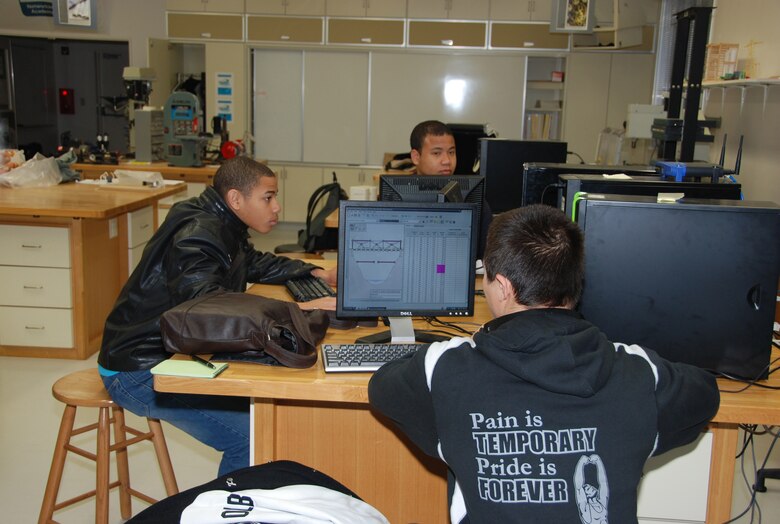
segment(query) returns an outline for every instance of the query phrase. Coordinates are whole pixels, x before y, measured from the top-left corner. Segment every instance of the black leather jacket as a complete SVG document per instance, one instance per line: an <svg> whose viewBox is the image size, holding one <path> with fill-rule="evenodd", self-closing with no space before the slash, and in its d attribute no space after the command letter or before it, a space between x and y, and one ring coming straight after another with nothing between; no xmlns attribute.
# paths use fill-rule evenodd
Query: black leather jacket
<svg viewBox="0 0 780 524"><path fill-rule="evenodd" d="M291 278L307 274L317 267L303 262L256 251L249 240L248 228L226 205L224 201L212 187L208 187L201 195L174 205L163 223L146 246L141 260L121 292L106 322L98 361L101 366L111 371L133 371L151 368L157 363L170 357L163 347L160 330L160 318L163 312L189 299L215 290L244 291L247 283L281 283Z"/></svg>

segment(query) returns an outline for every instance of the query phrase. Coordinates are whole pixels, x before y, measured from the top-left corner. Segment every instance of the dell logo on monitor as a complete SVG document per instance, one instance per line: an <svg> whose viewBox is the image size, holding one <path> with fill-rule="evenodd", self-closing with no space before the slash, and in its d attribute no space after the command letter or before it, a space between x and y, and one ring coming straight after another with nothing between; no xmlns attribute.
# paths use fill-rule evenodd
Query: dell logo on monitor
<svg viewBox="0 0 780 524"><path fill-rule="evenodd" d="M412 314L411 312L401 311L400 314L400 316L412 316Z"/></svg>

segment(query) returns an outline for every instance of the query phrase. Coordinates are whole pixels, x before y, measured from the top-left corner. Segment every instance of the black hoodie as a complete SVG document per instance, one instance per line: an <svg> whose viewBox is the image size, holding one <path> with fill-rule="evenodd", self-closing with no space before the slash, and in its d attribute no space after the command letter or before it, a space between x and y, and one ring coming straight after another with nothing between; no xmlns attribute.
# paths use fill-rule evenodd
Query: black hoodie
<svg viewBox="0 0 780 524"><path fill-rule="evenodd" d="M450 515L453 523L539 522L636 523L637 488L646 459L694 440L717 410L720 400L714 377L697 367L666 361L649 349L610 342L599 330L572 311L560 309L535 309L509 315L491 321L471 339L459 338L420 349L414 356L386 364L373 377L369 385L370 404L393 420L425 453L442 458L450 468Z"/></svg>

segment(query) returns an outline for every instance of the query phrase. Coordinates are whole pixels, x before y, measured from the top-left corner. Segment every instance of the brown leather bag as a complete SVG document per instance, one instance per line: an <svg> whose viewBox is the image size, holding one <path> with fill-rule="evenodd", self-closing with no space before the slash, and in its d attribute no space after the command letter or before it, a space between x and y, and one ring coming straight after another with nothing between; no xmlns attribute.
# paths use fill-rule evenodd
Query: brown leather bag
<svg viewBox="0 0 780 524"><path fill-rule="evenodd" d="M268 364L300 368L312 367L317 361L317 346L325 336L329 323L327 314L321 310L303 311L294 303L244 293L220 291L200 296L176 306L163 314L161 320L161 330L163 342L168 352L188 354L211 353L240 353L248 360ZM214 360L220 359L216 354Z"/></svg>

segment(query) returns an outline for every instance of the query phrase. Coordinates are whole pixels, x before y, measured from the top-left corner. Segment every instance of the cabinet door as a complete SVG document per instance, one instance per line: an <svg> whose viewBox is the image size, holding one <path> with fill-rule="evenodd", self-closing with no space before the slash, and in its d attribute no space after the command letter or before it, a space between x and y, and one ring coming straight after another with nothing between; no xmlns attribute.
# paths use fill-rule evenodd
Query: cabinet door
<svg viewBox="0 0 780 524"><path fill-rule="evenodd" d="M245 5L246 13L251 14L269 14L292 15L310 15L323 16L325 13L325 0L245 0Z"/></svg>
<svg viewBox="0 0 780 524"><path fill-rule="evenodd" d="M611 61L609 55L593 53L571 53L567 60L566 83L578 87L574 89L567 89L565 93L564 140L568 142L568 149L582 156L586 162L593 162L595 158L599 133L605 128L609 93Z"/></svg>
<svg viewBox="0 0 780 524"><path fill-rule="evenodd" d="M166 0L166 10L173 11L213 12L232 13L244 13L244 0Z"/></svg>
<svg viewBox="0 0 780 524"><path fill-rule="evenodd" d="M247 16L247 39L251 41L282 42L323 43L323 23L322 18L282 17Z"/></svg>
<svg viewBox="0 0 780 524"><path fill-rule="evenodd" d="M408 18L437 19L470 20L487 20L489 11L489 0L408 0Z"/></svg>
<svg viewBox="0 0 780 524"><path fill-rule="evenodd" d="M283 221L305 223L309 198L323 183L322 168L318 167L298 166L283 166L281 179L280 190L282 198L282 211Z"/></svg>
<svg viewBox="0 0 780 524"><path fill-rule="evenodd" d="M207 40L243 40L243 15L211 15L180 13L167 13L167 34L169 38L175 38Z"/></svg>
<svg viewBox="0 0 780 524"><path fill-rule="evenodd" d="M330 18L328 22L328 43L335 44L376 45L393 45L400 46L404 44L404 20L376 20L346 19Z"/></svg>
<svg viewBox="0 0 780 524"><path fill-rule="evenodd" d="M406 0L328 0L327 5L327 16L358 17L399 18L406 18Z"/></svg>
<svg viewBox="0 0 780 524"><path fill-rule="evenodd" d="M519 21L550 21L551 17L552 0L491 0L490 7L490 20Z"/></svg>
<svg viewBox="0 0 780 524"><path fill-rule="evenodd" d="M409 46L441 47L468 47L477 48L486 46L486 24L475 22L440 22L411 20L409 24Z"/></svg>
<svg viewBox="0 0 780 524"><path fill-rule="evenodd" d="M540 23L506 23L498 22L491 25L491 48L528 49L568 49L569 34L561 33L550 33L548 24Z"/></svg>
<svg viewBox="0 0 780 524"><path fill-rule="evenodd" d="M360 168L349 168L341 167L337 168L325 168L323 175L324 183L332 182L332 172L336 171L337 179L341 186L348 195L350 194L350 187L357 186L367 186L376 185L373 180L373 174L375 170Z"/></svg>

